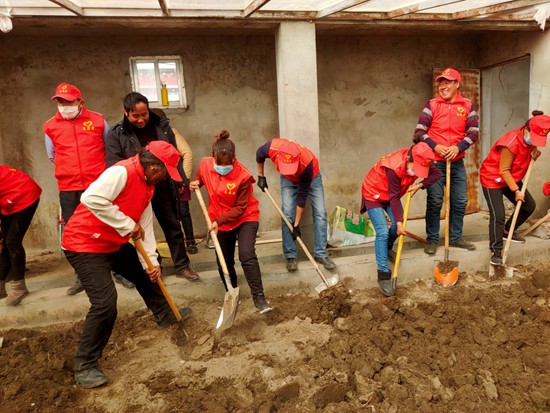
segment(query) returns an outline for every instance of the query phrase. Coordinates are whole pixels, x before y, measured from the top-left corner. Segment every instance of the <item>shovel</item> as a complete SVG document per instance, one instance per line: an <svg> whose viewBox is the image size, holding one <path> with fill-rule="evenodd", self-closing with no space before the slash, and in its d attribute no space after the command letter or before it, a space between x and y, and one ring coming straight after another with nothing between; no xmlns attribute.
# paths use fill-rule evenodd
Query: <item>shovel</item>
<svg viewBox="0 0 550 413"><path fill-rule="evenodd" d="M182 317L177 307L171 297L161 277L157 278L157 284L158 284L174 315L178 323L182 321ZM151 261L140 240L134 240L134 244L136 248L139 252L147 264L148 268L153 270L154 266ZM181 327L186 337L188 337L187 332Z"/></svg>
<svg viewBox="0 0 550 413"><path fill-rule="evenodd" d="M547 213L546 215L538 220L530 227L526 230L521 233L520 236L523 237L527 236L529 234L550 218L550 213Z"/></svg>
<svg viewBox="0 0 550 413"><path fill-rule="evenodd" d="M308 250L306 246L300 237L297 237L296 239L300 245L306 255L323 281L323 282L314 288L319 295L323 291L338 284L340 282L338 274L335 274L327 278L323 273L317 263ZM294 230L292 225L279 206L272 196L267 188L265 188L265 192L268 196L284 221L291 232Z"/></svg>
<svg viewBox="0 0 550 413"><path fill-rule="evenodd" d="M237 313L239 302L239 287L234 288L231 283L230 277L224 256L215 231L210 231L210 235L213 241L218 259L220 263L227 290L224 297L224 301L220 315L216 326L216 330L224 330L230 328L233 324ZM199 189L194 191L200 204L208 227L212 225L201 191Z"/></svg>
<svg viewBox="0 0 550 413"><path fill-rule="evenodd" d="M497 270L494 265L490 265L489 270L489 277L502 276L502 268L504 268L505 274L508 277L512 277L514 272L514 267L505 265L512 237L514 232L517 219L523 201L518 201L516 204L511 224L508 235L502 256L503 263L501 264ZM532 167L534 163L534 159L531 159L530 163L525 176L521 190L521 195L524 196L526 191L527 185L531 172Z"/></svg>
<svg viewBox="0 0 550 413"><path fill-rule="evenodd" d="M404 236L402 233L399 237L394 269L391 280L392 288L395 290L397 286L398 272L403 245ZM406 199L403 216L403 229L406 229L407 218L411 197L411 192L407 192Z"/></svg>
<svg viewBox="0 0 550 413"><path fill-rule="evenodd" d="M445 287L455 285L458 280L458 262L454 261L449 261L449 247L450 213L450 181L451 163L448 159L446 162L446 173L445 196L445 243L444 262L442 263L436 260L436 265L434 269L434 277L436 281Z"/></svg>

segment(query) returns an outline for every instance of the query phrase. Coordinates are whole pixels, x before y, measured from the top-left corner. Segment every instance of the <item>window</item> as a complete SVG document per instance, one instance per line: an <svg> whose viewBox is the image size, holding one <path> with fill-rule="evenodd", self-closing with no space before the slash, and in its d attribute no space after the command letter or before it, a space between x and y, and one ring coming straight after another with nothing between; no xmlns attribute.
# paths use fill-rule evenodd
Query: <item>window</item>
<svg viewBox="0 0 550 413"><path fill-rule="evenodd" d="M176 108L187 107L181 57L177 56L167 56L153 57L134 57L130 58L131 73L133 90L142 94L148 98L151 107L158 107L163 108L172 107ZM167 88L168 105L162 103L162 90L163 84Z"/></svg>

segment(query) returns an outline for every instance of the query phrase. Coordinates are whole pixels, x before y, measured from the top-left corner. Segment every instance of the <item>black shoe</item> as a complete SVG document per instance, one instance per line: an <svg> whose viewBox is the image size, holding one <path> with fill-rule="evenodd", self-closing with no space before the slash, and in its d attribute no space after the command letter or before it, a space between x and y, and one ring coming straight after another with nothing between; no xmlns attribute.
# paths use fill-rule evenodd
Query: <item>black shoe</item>
<svg viewBox="0 0 550 413"><path fill-rule="evenodd" d="M511 241L517 243L522 243L522 244L526 242L525 238L522 237L518 235L515 231L512 235ZM504 231L504 238L507 239L509 234L509 232L508 231Z"/></svg>
<svg viewBox="0 0 550 413"><path fill-rule="evenodd" d="M93 388L98 387L108 382L108 378L98 368L94 367L89 369L78 371L75 372L75 379L76 383L80 385L84 388Z"/></svg>
<svg viewBox="0 0 550 413"><path fill-rule="evenodd" d="M265 298L264 293L260 293L253 296L253 301L255 306L259 312L260 314L264 314L273 310L272 306L270 304Z"/></svg>
<svg viewBox="0 0 550 413"><path fill-rule="evenodd" d="M503 265L503 260L500 251L494 251L491 257L490 264L499 266Z"/></svg>
<svg viewBox="0 0 550 413"><path fill-rule="evenodd" d="M436 253L438 246L438 244L436 243L428 243L424 248L424 252L429 255L433 255Z"/></svg>
<svg viewBox="0 0 550 413"><path fill-rule="evenodd" d="M66 292L66 294L70 296L75 295L85 290L82 284L78 278L76 278L75 283L74 285L69 288Z"/></svg>
<svg viewBox="0 0 550 413"><path fill-rule="evenodd" d="M388 260L393 263L395 263L396 259L396 252L392 250L389 250L388 253Z"/></svg>
<svg viewBox="0 0 550 413"><path fill-rule="evenodd" d="M326 269L331 270L336 268L336 265L331 259L327 257L321 258L316 257L315 260L318 263L323 265Z"/></svg>
<svg viewBox="0 0 550 413"><path fill-rule="evenodd" d="M196 245L195 241L191 242L188 242L186 245L187 252L190 254L196 254L198 253L198 249Z"/></svg>
<svg viewBox="0 0 550 413"><path fill-rule="evenodd" d="M285 261L287 261L286 266L288 272L293 272L297 270L298 269L297 265L297 261L296 258L289 258Z"/></svg>
<svg viewBox="0 0 550 413"><path fill-rule="evenodd" d="M474 244L470 243L467 242L462 239L458 239L460 240L452 241L448 244L453 247L460 248L468 250L475 250L476 248L476 246Z"/></svg>
<svg viewBox="0 0 550 413"><path fill-rule="evenodd" d="M389 297L394 295L395 291L392 285L391 276L391 272L386 272L378 270L378 281L379 287L381 291L384 296Z"/></svg>
<svg viewBox="0 0 550 413"><path fill-rule="evenodd" d="M168 311L155 318L158 327L162 328L166 328L173 324L177 322L177 320L171 309L166 310ZM192 313L192 309L188 307L184 307L178 309L183 321L189 318Z"/></svg>
<svg viewBox="0 0 550 413"><path fill-rule="evenodd" d="M135 284L125 278L121 275L113 271L112 270L112 274L115 279L116 282L121 284L126 288L130 289L135 288Z"/></svg>

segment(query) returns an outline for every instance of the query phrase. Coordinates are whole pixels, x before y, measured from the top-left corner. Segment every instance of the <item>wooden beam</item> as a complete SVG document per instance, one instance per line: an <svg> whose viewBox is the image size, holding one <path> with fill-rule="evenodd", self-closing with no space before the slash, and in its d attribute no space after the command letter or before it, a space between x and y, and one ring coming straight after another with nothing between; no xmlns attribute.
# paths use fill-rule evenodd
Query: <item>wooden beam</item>
<svg viewBox="0 0 550 413"><path fill-rule="evenodd" d="M484 7L454 13L450 16L452 20L458 20L465 19L498 13L503 12L507 12L511 13L515 10L521 9L535 5L550 2L547 0L521 0L517 1L511 1L504 3L497 4L492 6Z"/></svg>
<svg viewBox="0 0 550 413"><path fill-rule="evenodd" d="M254 13L271 0L252 0L246 7L242 13L241 16L246 18L247 17Z"/></svg>
<svg viewBox="0 0 550 413"><path fill-rule="evenodd" d="M317 13L316 18L319 19L344 10L352 7L360 5L366 3L371 0L344 0L336 3L330 6L320 10Z"/></svg>
<svg viewBox="0 0 550 413"><path fill-rule="evenodd" d="M78 16L84 16L84 12L82 8L73 3L72 1L68 0L49 0L50 2L70 11Z"/></svg>
<svg viewBox="0 0 550 413"><path fill-rule="evenodd" d="M170 17L170 11L167 6L166 1L167 0L158 0L159 4L160 7L164 16L169 17Z"/></svg>
<svg viewBox="0 0 550 413"><path fill-rule="evenodd" d="M445 1L437 0L430 0L428 1L423 1L419 2L415 5L398 9L388 12L388 18L392 19L398 17L421 11L427 10L438 7L465 1L466 0L443 0Z"/></svg>

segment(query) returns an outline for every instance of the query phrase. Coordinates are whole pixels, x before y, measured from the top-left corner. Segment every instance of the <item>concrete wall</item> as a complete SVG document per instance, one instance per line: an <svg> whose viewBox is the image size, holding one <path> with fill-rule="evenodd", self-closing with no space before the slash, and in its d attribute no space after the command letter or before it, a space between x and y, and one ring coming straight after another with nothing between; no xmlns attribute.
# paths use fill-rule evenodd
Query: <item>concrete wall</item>
<svg viewBox="0 0 550 413"><path fill-rule="evenodd" d="M45 191L26 242L31 248L55 248L57 244L57 228L58 194L52 166L46 156L43 142L42 123L55 113L55 104L49 100L57 83L64 81L80 85L89 109L104 113L111 125L122 118L121 98L131 90L128 57L142 55L182 55L190 109L171 109L167 111L172 123L189 140L197 161L209 153L213 135L223 128L229 129L237 144L237 156L255 174L255 148L278 133L277 84L275 53L275 35L249 36L148 36L127 34L129 36L91 37L27 37L8 34L0 37L0 158L4 163L21 169L33 176ZM432 92L432 68L449 66L479 68L531 52L530 109L541 108L550 114L550 35L540 32L440 33L434 32L418 35L397 31L393 35L336 36L323 33L317 36L317 57L321 161L328 211L339 205L359 210L361 183L368 169L383 155L409 145L421 108ZM262 211L261 230L278 228L281 221L267 198L256 190ZM540 207L546 209L549 203L539 195L541 183L550 176L546 151L533 176L533 188ZM278 176L268 161L266 172L274 196L279 197ZM204 232L203 219L196 201L191 202L196 233ZM424 195L421 191L411 205L411 215L422 215L425 207Z"/></svg>

